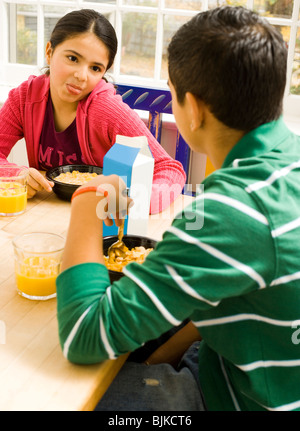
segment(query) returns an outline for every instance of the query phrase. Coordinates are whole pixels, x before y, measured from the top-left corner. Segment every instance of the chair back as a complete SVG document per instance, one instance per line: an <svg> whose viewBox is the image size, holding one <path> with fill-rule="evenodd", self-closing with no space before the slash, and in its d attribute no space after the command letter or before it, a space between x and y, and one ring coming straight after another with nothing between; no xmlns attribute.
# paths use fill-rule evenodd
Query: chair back
<svg viewBox="0 0 300 431"><path fill-rule="evenodd" d="M169 90L167 90L129 85L117 84L117 93L121 95L124 102L128 104L131 108L150 112L149 113L148 122L148 127L150 131L159 143L161 142L162 120L162 113L172 114L172 105L171 94ZM190 149L177 130L176 142L175 159L181 162L186 174L187 182L189 177L190 155Z"/></svg>

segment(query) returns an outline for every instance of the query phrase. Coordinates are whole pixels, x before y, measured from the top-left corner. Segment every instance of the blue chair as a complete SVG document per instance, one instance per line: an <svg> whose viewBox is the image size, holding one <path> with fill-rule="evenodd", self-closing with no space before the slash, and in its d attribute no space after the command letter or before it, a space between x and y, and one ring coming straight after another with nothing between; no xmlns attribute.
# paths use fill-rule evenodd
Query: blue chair
<svg viewBox="0 0 300 431"><path fill-rule="evenodd" d="M169 90L165 90L159 89L142 87L130 85L116 84L116 92L121 95L124 102L128 104L131 108L150 112L149 113L148 122L148 127L158 142L161 142L162 118L162 113L172 114L172 107L171 94ZM186 173L186 177L188 181L190 158L190 149L177 130L176 146L175 159L181 162Z"/></svg>

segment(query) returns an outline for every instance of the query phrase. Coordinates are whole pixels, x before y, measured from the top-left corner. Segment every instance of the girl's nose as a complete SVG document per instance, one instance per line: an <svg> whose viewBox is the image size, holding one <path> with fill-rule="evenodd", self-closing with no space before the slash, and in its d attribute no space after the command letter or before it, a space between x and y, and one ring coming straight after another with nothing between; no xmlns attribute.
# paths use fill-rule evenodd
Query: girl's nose
<svg viewBox="0 0 300 431"><path fill-rule="evenodd" d="M87 72L86 68L83 67L81 68L74 73L74 77L80 81L85 81L87 78Z"/></svg>

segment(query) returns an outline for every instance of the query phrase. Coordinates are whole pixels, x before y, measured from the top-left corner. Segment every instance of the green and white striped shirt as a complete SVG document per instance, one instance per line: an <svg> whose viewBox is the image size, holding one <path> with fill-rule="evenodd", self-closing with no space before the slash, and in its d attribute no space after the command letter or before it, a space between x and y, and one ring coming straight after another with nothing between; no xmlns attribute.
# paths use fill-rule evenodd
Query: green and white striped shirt
<svg viewBox="0 0 300 431"><path fill-rule="evenodd" d="M243 137L228 155L221 169L210 175L204 182L204 190L189 207L176 217L160 242L143 265L132 263L125 268L125 277L110 286L107 270L103 265L91 263L74 266L63 272L57 279L57 290L59 333L63 352L69 360L78 363L95 363L133 350L188 318L198 327L203 339L199 352L199 376L208 410L300 410L300 138L289 131L281 119L255 129Z"/></svg>

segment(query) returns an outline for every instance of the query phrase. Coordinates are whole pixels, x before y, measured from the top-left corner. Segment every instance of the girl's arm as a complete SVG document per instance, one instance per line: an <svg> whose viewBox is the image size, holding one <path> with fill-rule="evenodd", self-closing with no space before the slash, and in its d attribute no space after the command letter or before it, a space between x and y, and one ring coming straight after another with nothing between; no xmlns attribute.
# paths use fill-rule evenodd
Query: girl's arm
<svg viewBox="0 0 300 431"><path fill-rule="evenodd" d="M53 181L48 181L43 173L34 168L29 168L29 175L27 191L27 196L28 198L32 198L38 191L45 190L49 192L51 192L54 185Z"/></svg>
<svg viewBox="0 0 300 431"><path fill-rule="evenodd" d="M14 94L19 90L15 89L10 92L8 97L0 111L0 164L5 164L9 163L7 159L15 143L24 137L21 111L20 104L18 100L17 94Z"/></svg>
<svg viewBox="0 0 300 431"><path fill-rule="evenodd" d="M98 142L108 150L116 141L116 135L131 136L146 136L148 140L148 144L155 161L152 192L150 206L150 213L152 214L160 212L167 208L178 196L181 193L185 183L186 177L184 170L180 162L173 159L157 141L136 112L123 102L121 96L117 95L104 93L103 96L95 97L91 103L88 110L89 126L89 133L90 139L94 135ZM94 146L94 157L98 151Z"/></svg>

